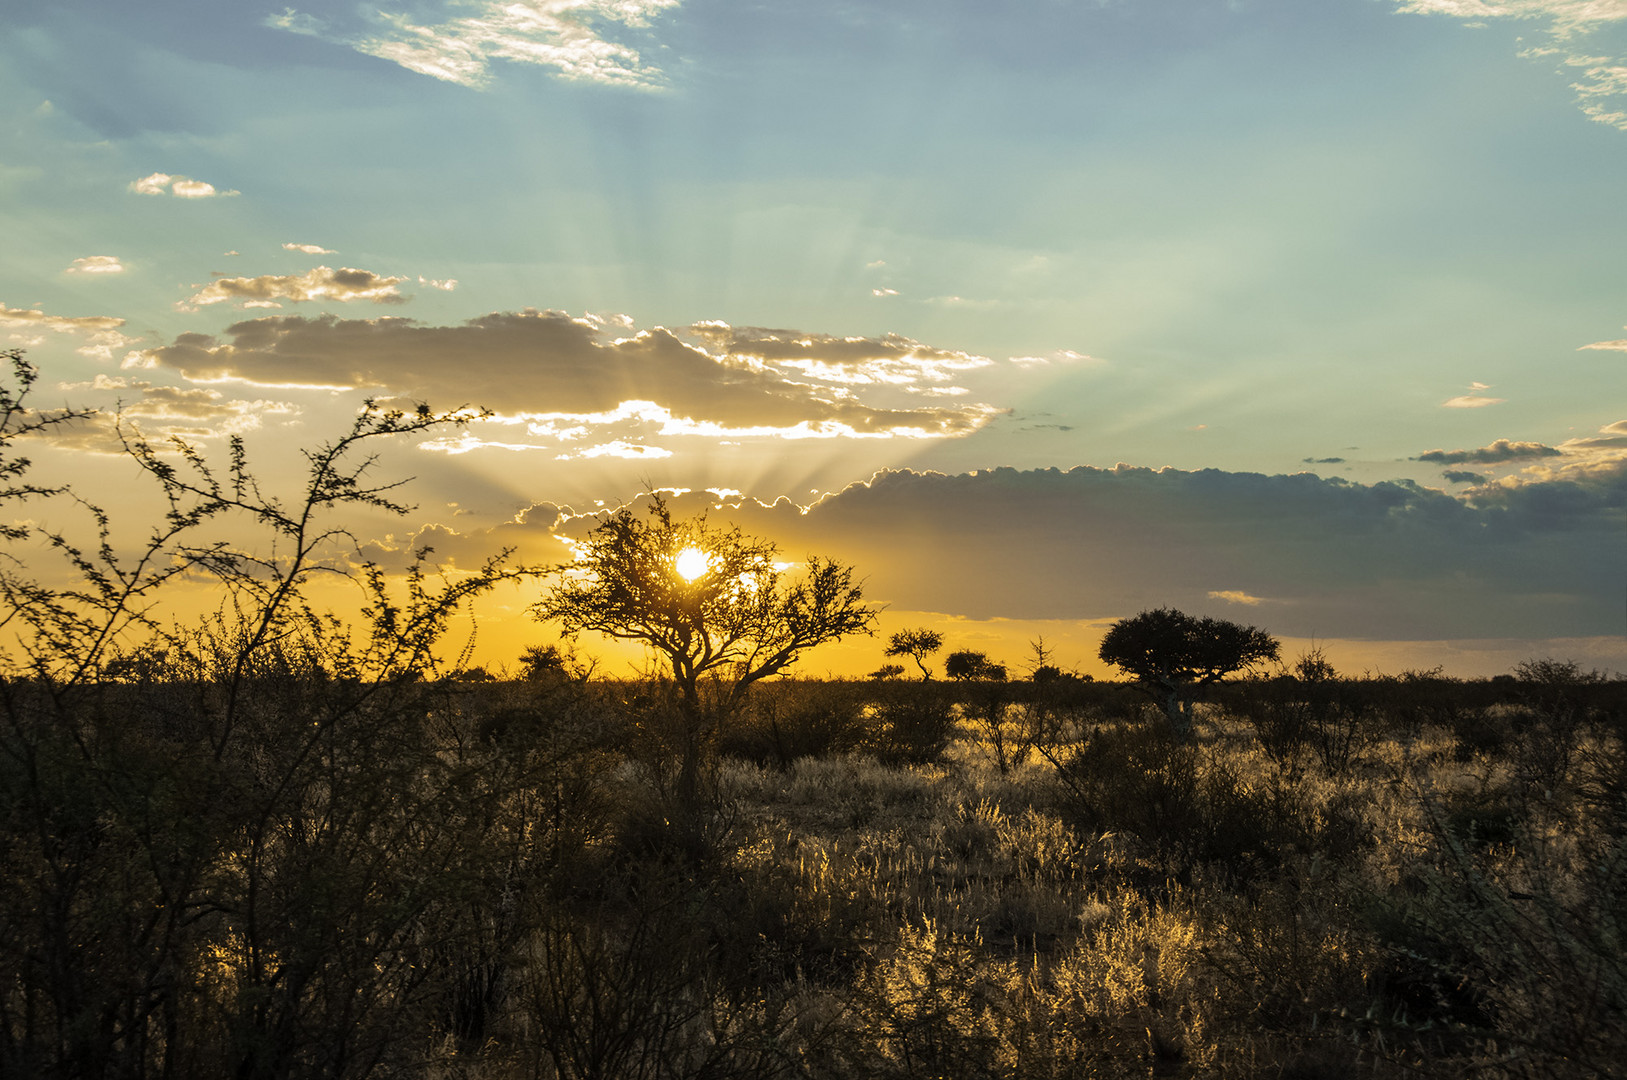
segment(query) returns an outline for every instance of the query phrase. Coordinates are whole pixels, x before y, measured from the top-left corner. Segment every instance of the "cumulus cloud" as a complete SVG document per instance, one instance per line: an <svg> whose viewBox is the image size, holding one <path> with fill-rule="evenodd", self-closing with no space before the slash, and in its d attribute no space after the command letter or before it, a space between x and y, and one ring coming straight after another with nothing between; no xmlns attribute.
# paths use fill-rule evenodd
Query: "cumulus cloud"
<svg viewBox="0 0 1627 1080"><path fill-rule="evenodd" d="M604 318L574 318L558 312L491 313L458 326L425 326L404 318L353 320L275 316L237 323L226 330L226 340L194 333L140 354L140 362L167 367L195 382L239 380L257 384L365 389L376 394L494 406L502 411L495 425L526 429L531 438L548 442L645 445L647 438L936 438L970 434L1000 410L979 403L891 409L861 399L868 386L819 386L781 370L821 366L842 377L874 367L931 371L973 360L902 339L871 340L736 332L719 324L706 324L697 336L715 344L712 352L661 327L614 338Z"/></svg>
<svg viewBox="0 0 1627 1080"><path fill-rule="evenodd" d="M1524 459L1559 456L1562 452L1557 448L1534 442L1513 441L1505 438L1496 440L1488 446L1472 449L1459 449L1453 450L1435 449L1419 454L1416 460L1446 465L1465 464L1492 464Z"/></svg>
<svg viewBox="0 0 1627 1080"><path fill-rule="evenodd" d="M326 248L315 244L302 244L289 242L281 245L284 250L295 251L310 255L337 254L335 250Z"/></svg>
<svg viewBox="0 0 1627 1080"><path fill-rule="evenodd" d="M567 79L640 88L661 87L667 76L629 43L611 39L630 30L649 30L652 18L678 6L681 0L465 0L456 7L471 11L467 16L418 19L404 12L363 8L352 16L336 14L329 20L290 10L266 19L269 26L332 41L438 79L478 89L490 82L493 61L542 65Z"/></svg>
<svg viewBox="0 0 1627 1080"><path fill-rule="evenodd" d="M122 273L126 269L115 255L94 255L73 260L72 264L66 272L74 274L97 275Z"/></svg>
<svg viewBox="0 0 1627 1080"><path fill-rule="evenodd" d="M699 491L670 497L675 514L709 513L709 518L773 540L792 559L814 551L853 563L865 575L867 596L901 609L975 618L1108 620L1166 604L1196 613L1224 614L1241 606L1256 609L1269 631L1286 636L1415 640L1504 637L1520 639L1620 633L1620 598L1627 589L1627 565L1619 558L1621 530L1627 515L1627 460L1612 465L1492 485L1454 495L1403 481L1363 484L1305 474L1279 475L1128 467L1031 470L996 469L956 475L890 469L801 508L784 499L772 505ZM511 530L500 537L470 534L459 539L469 556L518 539ZM547 559L559 546L539 531L520 547L521 559ZM596 523L592 515L561 515L554 533L578 538Z"/></svg>
<svg viewBox="0 0 1627 1080"><path fill-rule="evenodd" d="M236 190L219 190L212 184L184 176L157 172L131 182L128 189L133 192L146 195L163 195L167 193L176 197L191 199L215 197L231 197L241 194Z"/></svg>
<svg viewBox="0 0 1627 1080"><path fill-rule="evenodd" d="M278 300L298 302L329 300L342 302L367 301L378 303L399 303L405 301L398 288L407 278L381 276L371 271L352 268L331 269L325 266L319 266L301 275L264 275L256 277L220 277L177 305L181 310L194 311L200 307L233 300L241 301L245 307L279 307Z"/></svg>
<svg viewBox="0 0 1627 1080"><path fill-rule="evenodd" d="M0 301L0 327L26 332L49 332L86 335L88 341L76 350L79 354L105 361L110 361L114 350L135 343L138 339L126 336L119 331L126 320L109 316L92 316L72 317L47 314L37 308L11 309Z"/></svg>
<svg viewBox="0 0 1627 1080"><path fill-rule="evenodd" d="M420 275L417 280L420 285L441 291L454 291L458 284L457 279L431 279Z"/></svg>

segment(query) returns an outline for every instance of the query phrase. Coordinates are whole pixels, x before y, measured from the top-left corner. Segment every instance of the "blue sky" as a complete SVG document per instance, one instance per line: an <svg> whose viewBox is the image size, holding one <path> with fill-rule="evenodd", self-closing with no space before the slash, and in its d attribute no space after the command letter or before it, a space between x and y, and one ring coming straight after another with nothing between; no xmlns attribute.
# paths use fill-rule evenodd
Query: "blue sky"
<svg viewBox="0 0 1627 1080"><path fill-rule="evenodd" d="M857 563L898 618L946 619L1004 649L1036 619L1084 627L1171 602L1349 645L1352 665L1402 654L1482 673L1530 651L1565 651L1624 668L1623 377L1627 332L1627 0L1034 0L1028 3L743 3L720 0L535 0L254 6L197 1L143 5L82 2L0 13L0 344L26 347L59 398L125 408L151 432L178 431L210 448L235 431L274 447L335 428L364 395L486 405L498 420L405 459L420 478L421 528L455 532L465 558L522 520L616 504L650 483L821 505L800 518L848 523L807 534ZM1081 523L1136 520L1129 485L1086 470L1059 487L1037 471L1122 464L1179 497L1139 534ZM87 485L108 481L105 432L87 428L55 447L48 464ZM1039 579L1069 577L1069 605L1027 602L1023 544L1054 553ZM857 489L883 469L933 475L896 506ZM986 524L951 529L929 503L963 506L972 470ZM1114 567L1114 589L1087 587L1103 570L1066 564L1070 537ZM1199 515L1182 513L1222 479L1252 494ZM1399 530L1360 552L1313 558L1368 528ZM785 540L805 533L750 505L739 512ZM943 587L936 600L910 584L917 562ZM1241 555L1200 558L1211 531ZM991 566L975 590L948 567ZM1296 487L1236 481L1306 472ZM558 557L540 532L532 556Z"/></svg>

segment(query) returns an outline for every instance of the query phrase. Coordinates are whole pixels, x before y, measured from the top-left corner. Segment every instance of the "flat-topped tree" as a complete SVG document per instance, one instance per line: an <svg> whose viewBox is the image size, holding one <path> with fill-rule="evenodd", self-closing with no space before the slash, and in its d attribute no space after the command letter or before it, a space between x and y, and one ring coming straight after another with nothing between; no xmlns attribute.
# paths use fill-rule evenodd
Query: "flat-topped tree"
<svg viewBox="0 0 1627 1080"><path fill-rule="evenodd" d="M921 671L924 682L932 679L932 672L925 662L925 658L941 649L943 642L942 634L924 627L898 631L892 635L884 654L888 657L910 657Z"/></svg>
<svg viewBox="0 0 1627 1080"><path fill-rule="evenodd" d="M1153 697L1170 722L1175 735L1182 740L1190 739L1192 729L1192 706L1204 686L1221 681L1224 677L1279 658L1279 643L1264 630L1210 617L1193 617L1172 608L1158 608L1114 623L1102 640L1099 657L1135 677L1143 690Z"/></svg>

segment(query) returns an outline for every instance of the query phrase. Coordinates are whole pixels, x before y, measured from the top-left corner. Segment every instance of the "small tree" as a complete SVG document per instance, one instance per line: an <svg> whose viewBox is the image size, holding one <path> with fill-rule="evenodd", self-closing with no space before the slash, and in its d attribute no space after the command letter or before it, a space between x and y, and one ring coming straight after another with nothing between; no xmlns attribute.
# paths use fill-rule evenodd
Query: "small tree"
<svg viewBox="0 0 1627 1080"><path fill-rule="evenodd" d="M1264 630L1210 617L1193 617L1172 608L1158 608L1113 623L1102 641L1099 658L1130 673L1162 709L1178 739L1190 739L1192 728L1192 704L1201 693L1201 688L1262 662L1278 660L1280 644Z"/></svg>
<svg viewBox="0 0 1627 1080"><path fill-rule="evenodd" d="M925 628L915 628L894 633L891 637L884 655L890 657L910 657L922 672L923 682L932 679L932 671L925 663L925 657L941 649L943 642L941 633Z"/></svg>
<svg viewBox="0 0 1627 1080"><path fill-rule="evenodd" d="M589 631L644 643L665 657L677 688L684 731L682 789L693 790L701 750L716 716L737 707L753 684L789 668L806 649L849 635L871 633L878 609L863 603L862 587L854 582L852 568L828 559L810 558L800 581L782 588L774 543L743 535L737 528L713 529L701 518L675 521L663 498L653 495L647 520L625 507L605 517L583 542L552 592L532 609L538 620L559 620L567 636ZM725 686L715 712L702 705L701 679L720 676Z"/></svg>
<svg viewBox="0 0 1627 1080"><path fill-rule="evenodd" d="M1004 665L991 661L984 652L969 650L959 650L949 655L946 661L945 674L958 681L981 680L1004 681L1008 675Z"/></svg>

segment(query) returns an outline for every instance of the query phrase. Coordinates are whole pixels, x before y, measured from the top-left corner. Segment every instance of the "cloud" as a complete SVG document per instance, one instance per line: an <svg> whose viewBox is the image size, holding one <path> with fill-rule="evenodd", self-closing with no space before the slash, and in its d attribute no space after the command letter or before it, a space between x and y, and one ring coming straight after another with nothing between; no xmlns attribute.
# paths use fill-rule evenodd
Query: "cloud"
<svg viewBox="0 0 1627 1080"><path fill-rule="evenodd" d="M1223 601L1227 603L1249 606L1258 606L1267 602L1263 599L1238 590L1213 590L1208 593L1209 598Z"/></svg>
<svg viewBox="0 0 1627 1080"><path fill-rule="evenodd" d="M122 424L127 435L139 433L158 443L173 436L189 441L200 441L240 434L260 428L268 418L290 418L300 411L289 402L229 399L214 389L164 386L131 379L99 375L89 383L69 384L62 389L138 391L140 395L135 401L122 401L117 408L98 411L78 420L45 428L40 437L56 446L90 453L119 455L125 452L118 428Z"/></svg>
<svg viewBox="0 0 1627 1080"><path fill-rule="evenodd" d="M666 75L630 45L606 36L611 29L647 30L653 18L678 6L681 0L467 0L458 6L473 11L470 15L438 21L433 16L420 22L407 13L364 7L344 25L290 10L265 20L270 26L335 42L435 78L478 89L490 82L492 61L542 65L567 79L640 88L665 86Z"/></svg>
<svg viewBox="0 0 1627 1080"><path fill-rule="evenodd" d="M1060 349L1044 355L1009 356L1008 362L1025 367L1033 367L1081 363L1098 364L1103 362L1096 358L1069 349Z"/></svg>
<svg viewBox="0 0 1627 1080"><path fill-rule="evenodd" d="M737 331L719 324L706 324L701 336L715 345L712 352L661 327L612 338L603 319L529 310L518 313L493 313L456 326L423 326L409 319L348 320L275 316L237 323L226 330L227 341L200 334L182 334L172 344L140 353L140 362L167 367L196 382L239 380L262 385L354 388L412 399L494 406L502 411L497 421L480 427L519 429L544 442L644 443L647 437L824 439L829 438L940 438L970 434L1000 411L982 403L891 409L861 399L870 386L820 386L787 373L793 362L826 367L843 378L877 364L889 371L908 368L930 378L939 366L973 362L963 354L937 350L901 338L863 339ZM513 444L519 431L493 439Z"/></svg>
<svg viewBox="0 0 1627 1080"><path fill-rule="evenodd" d="M1580 50L1578 42L1597 30L1627 21L1627 0L1396 0L1400 13L1454 17L1478 25L1493 19L1529 20L1545 23L1548 45L1526 49L1521 55L1532 59L1559 55L1567 67L1582 70L1581 80L1572 84L1579 108L1593 120L1627 131L1627 108L1611 102L1627 97L1627 60L1598 56Z"/></svg>
<svg viewBox="0 0 1627 1080"><path fill-rule="evenodd" d="M1442 402L1440 407L1465 409L1486 407L1502 403L1507 399L1491 397L1475 394L1468 394L1453 397Z"/></svg>
<svg viewBox="0 0 1627 1080"><path fill-rule="evenodd" d="M0 328L27 331L43 331L85 335L90 339L76 350L79 354L110 362L114 350L135 343L138 339L124 335L119 330L125 323L125 319L108 316L94 316L72 317L50 315L36 308L22 309L10 309L0 302Z"/></svg>
<svg viewBox="0 0 1627 1080"><path fill-rule="evenodd" d="M577 451L557 455L557 460L588 459L603 457L613 457L627 459L661 459L671 457L673 452L662 448L617 440L612 442Z"/></svg>
<svg viewBox="0 0 1627 1080"><path fill-rule="evenodd" d="M335 250L312 244L290 243L281 244L284 250L295 251L310 255L337 254Z"/></svg>
<svg viewBox="0 0 1627 1080"><path fill-rule="evenodd" d="M1437 449L1421 453L1416 460L1439 464L1488 464L1535 458L1559 456L1562 452L1556 448L1539 443L1512 441L1506 438L1496 440L1488 446L1470 450L1466 449L1451 450Z"/></svg>
<svg viewBox="0 0 1627 1080"><path fill-rule="evenodd" d="M1445 470L1442 475L1449 483L1480 485L1487 483L1491 477L1481 474L1463 470Z"/></svg>
<svg viewBox="0 0 1627 1080"><path fill-rule="evenodd" d="M729 359L770 366L829 383L849 385L878 385L911 386L949 381L961 373L991 366L990 358L960 351L937 349L896 334L873 337L842 337L793 330L730 326L720 322L702 322L687 328L690 334Z"/></svg>
<svg viewBox="0 0 1627 1080"><path fill-rule="evenodd" d="M427 278L421 275L417 278L419 284L436 290L449 292L455 290L458 284L457 279L445 279L439 280Z"/></svg>
<svg viewBox="0 0 1627 1080"><path fill-rule="evenodd" d="M1592 350L1621 351L1627 352L1627 340L1612 340L1591 343L1579 347L1578 351Z"/></svg>
<svg viewBox="0 0 1627 1080"><path fill-rule="evenodd" d="M406 277L384 277L367 270L348 268L335 269L319 266L301 275L271 275L218 278L178 305L181 310L195 310L199 307L232 300L245 301L244 306L280 306L274 301L282 299L298 302L325 300L344 302L364 300L380 303L399 303L404 301L398 287Z"/></svg>
<svg viewBox="0 0 1627 1080"><path fill-rule="evenodd" d="M236 190L218 190L211 184L183 176L156 172L129 184L129 191L146 195L162 195L167 193L177 197L189 199L216 197L232 197L241 194Z"/></svg>
<svg viewBox="0 0 1627 1080"><path fill-rule="evenodd" d="M1282 475L1142 468L996 469L954 475L888 469L803 508L783 499L771 505L696 492L672 497L674 513L708 512L711 521L771 539L793 560L815 551L853 564L865 579L867 597L899 609L971 618L1109 620L1166 604L1196 613L1224 614L1240 605L1269 612L1266 629L1285 636L1412 640L1560 637L1620 633L1620 598L1627 590L1627 568L1619 554L1627 513L1627 460L1450 494L1404 481L1362 484L1308 474ZM515 537L471 533L459 540L471 556ZM558 550L539 532L519 552L520 559L545 559ZM554 532L577 537L594 526L594 517L565 515Z"/></svg>
<svg viewBox="0 0 1627 1080"><path fill-rule="evenodd" d="M871 291L874 297L881 298L899 296L898 290L890 288L873 288Z"/></svg>
<svg viewBox="0 0 1627 1080"><path fill-rule="evenodd" d="M68 269L66 273L95 275L124 273L125 268L116 256L104 255L93 255L74 260L72 265Z"/></svg>

